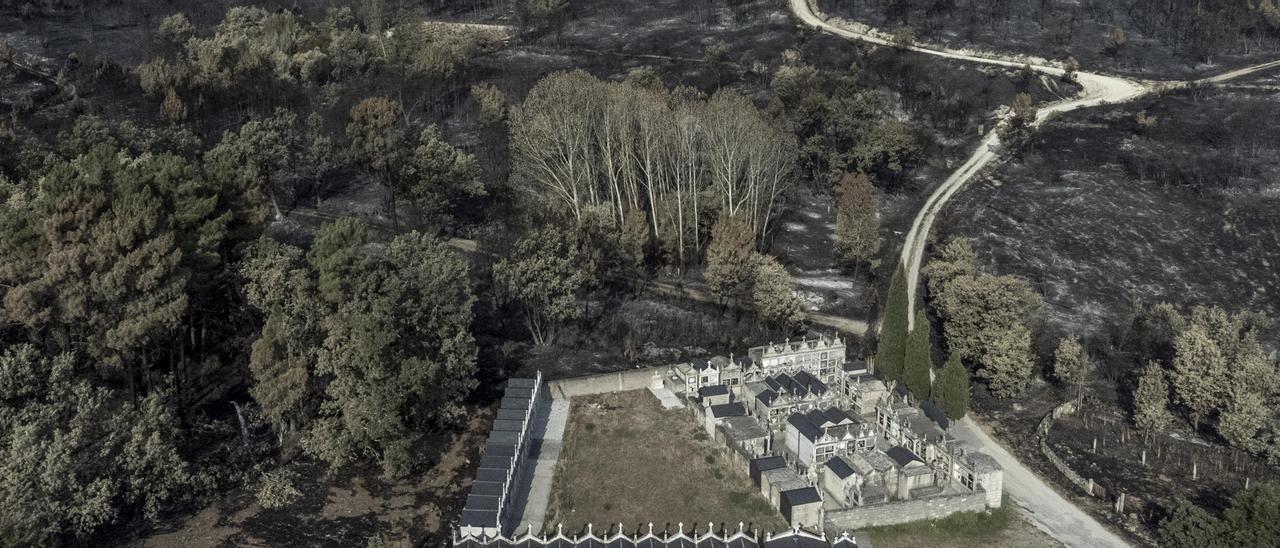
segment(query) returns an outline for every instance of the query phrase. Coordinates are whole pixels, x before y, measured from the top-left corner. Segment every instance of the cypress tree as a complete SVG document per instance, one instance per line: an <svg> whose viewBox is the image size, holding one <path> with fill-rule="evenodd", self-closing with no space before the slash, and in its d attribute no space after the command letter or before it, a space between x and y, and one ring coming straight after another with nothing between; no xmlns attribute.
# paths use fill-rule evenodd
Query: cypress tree
<svg viewBox="0 0 1280 548"><path fill-rule="evenodd" d="M914 328L908 335L905 352L903 377L906 384L918 401L929 399L931 386L931 374L934 364L932 357L931 336L931 326L926 315L923 310L917 310Z"/></svg>
<svg viewBox="0 0 1280 548"><path fill-rule="evenodd" d="M903 376L906 347L908 335L908 304L907 285L904 272L900 264L892 279L880 332L880 336L876 354L876 366L884 380L900 380Z"/></svg>
<svg viewBox="0 0 1280 548"><path fill-rule="evenodd" d="M949 419L958 420L964 417L969 407L970 391L970 381L968 372L962 364L958 353L952 353L942 369L939 375L933 391L934 400L942 407Z"/></svg>

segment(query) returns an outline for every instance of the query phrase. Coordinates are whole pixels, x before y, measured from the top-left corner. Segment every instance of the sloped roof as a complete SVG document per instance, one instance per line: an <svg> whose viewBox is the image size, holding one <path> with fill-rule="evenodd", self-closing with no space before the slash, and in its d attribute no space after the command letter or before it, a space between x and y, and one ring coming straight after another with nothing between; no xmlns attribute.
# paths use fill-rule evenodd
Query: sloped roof
<svg viewBox="0 0 1280 548"><path fill-rule="evenodd" d="M822 428L814 424L803 414L794 414L788 417L788 424L792 425L800 434L810 441L814 441L820 438L824 432Z"/></svg>
<svg viewBox="0 0 1280 548"><path fill-rule="evenodd" d="M713 418L746 416L747 412L745 406L739 402L724 404L711 406L709 411Z"/></svg>
<svg viewBox="0 0 1280 548"><path fill-rule="evenodd" d="M840 479L845 479L854 474L854 470L849 463L845 461L843 457L836 457L826 461L825 466Z"/></svg>
<svg viewBox="0 0 1280 548"><path fill-rule="evenodd" d="M778 397L778 393L771 389L766 389L757 394L756 399L767 406L771 405Z"/></svg>
<svg viewBox="0 0 1280 548"><path fill-rule="evenodd" d="M724 385L711 385L698 388L698 392L699 396L704 397L726 395L729 393L728 387Z"/></svg>
<svg viewBox="0 0 1280 548"><path fill-rule="evenodd" d="M885 451L885 454L891 459L900 467L905 467L913 461L917 461L924 462L919 457L905 447L898 446L894 446Z"/></svg>
<svg viewBox="0 0 1280 548"><path fill-rule="evenodd" d="M803 488L780 492L780 496L786 499L791 506L795 506L814 503L821 503L821 499L816 489L812 486Z"/></svg>

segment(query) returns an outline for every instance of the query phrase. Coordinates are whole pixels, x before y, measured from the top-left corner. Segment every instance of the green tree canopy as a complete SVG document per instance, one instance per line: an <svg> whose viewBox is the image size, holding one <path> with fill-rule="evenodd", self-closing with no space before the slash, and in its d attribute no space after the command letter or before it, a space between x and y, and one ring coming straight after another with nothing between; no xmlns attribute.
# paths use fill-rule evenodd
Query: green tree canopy
<svg viewBox="0 0 1280 548"><path fill-rule="evenodd" d="M437 126L432 125L422 131L407 166L406 176L409 180L406 190L406 197L417 209L420 215L438 218L444 225L458 213L457 208L464 199L486 195L484 187L480 180L480 169L475 157L452 146L443 139Z"/></svg>
<svg viewBox="0 0 1280 548"><path fill-rule="evenodd" d="M510 256L499 261L493 268L495 288L503 299L514 302L521 308L527 326L536 344L545 345L553 342L558 328L561 324L578 316L580 312L577 302L584 292L595 285L598 258L584 250L576 238L566 236L562 231L549 227L536 230L519 240Z"/></svg>
<svg viewBox="0 0 1280 548"><path fill-rule="evenodd" d="M993 276L977 274L956 276L948 281L934 300L934 304L944 323L948 351L976 365L977 376L986 380L995 394L1004 397L1020 392L1030 377L1034 360L1031 351L1031 331L1027 325L1041 306L1041 298L1031 288L1026 280L1012 276Z"/></svg>
<svg viewBox="0 0 1280 548"><path fill-rule="evenodd" d="M754 308L761 318L767 323L791 330L803 324L806 317L803 302L795 295L791 276L774 257L757 253L751 266L754 270L753 288L752 292Z"/></svg>
<svg viewBox="0 0 1280 548"><path fill-rule="evenodd" d="M252 345L251 367L256 383L252 392L283 438L296 429L307 430L303 447L336 466L370 456L391 476L403 475L412 465L412 448L423 429L455 416L457 403L474 387L476 346L471 331L473 297L465 262L437 239L414 232L396 237L382 254L372 249L362 224L345 218L322 228L304 262L300 249L267 241L259 242L244 267L249 301L267 317L265 328ZM316 406L314 394L323 394Z"/></svg>
<svg viewBox="0 0 1280 548"><path fill-rule="evenodd" d="M749 290L753 276L752 263L754 240L750 224L741 216L721 215L712 229L711 239L707 248L705 278L713 291L722 298L728 299L737 298Z"/></svg>
<svg viewBox="0 0 1280 548"><path fill-rule="evenodd" d="M1162 546L1173 548L1197 548L1202 547L1221 548L1241 546L1280 546L1280 489L1273 483L1267 482L1239 492L1233 497L1230 505L1219 517L1184 499L1174 505L1166 518L1160 522L1158 534Z"/></svg>
<svg viewBox="0 0 1280 548"><path fill-rule="evenodd" d="M161 347L167 336L194 317L224 313L230 301L224 296L213 298L229 282L226 264L235 258L234 248L258 218L242 184L234 175L216 171L206 173L174 156L158 155L131 159L104 145L73 161L54 166L43 179L37 193L26 202L0 206L0 221L7 229L0 236L1 262L18 268L2 269L5 314L32 330L33 341L54 351L79 351L104 370L135 373L171 350ZM194 312L188 308L193 299L203 306Z"/></svg>
<svg viewBox="0 0 1280 548"><path fill-rule="evenodd" d="M906 279L903 268L900 264L892 278L881 324L876 355L876 368L885 380L901 380L904 374L907 343L909 337L908 328L908 300Z"/></svg>
<svg viewBox="0 0 1280 548"><path fill-rule="evenodd" d="M242 169L258 184L260 189L269 197L277 220L283 219L281 202L292 202L296 191L284 175L288 170L295 169L300 152L301 143L296 114L280 107L271 116L246 122L235 132L225 132L220 143L206 154L205 162L212 164L218 164L230 169Z"/></svg>
<svg viewBox="0 0 1280 548"><path fill-rule="evenodd" d="M949 419L958 420L964 417L968 411L970 396L970 380L968 371L961 362L958 355L952 354L945 363L934 385L933 392L934 399L940 404Z"/></svg>
<svg viewBox="0 0 1280 548"><path fill-rule="evenodd" d="M1065 385L1073 389L1077 402L1082 398L1084 386L1091 368L1091 359L1077 340L1072 337L1064 337L1060 342L1054 353L1053 371L1056 378Z"/></svg>
<svg viewBox="0 0 1280 548"><path fill-rule="evenodd" d="M968 239L961 237L951 237L943 245L934 251L928 264L924 267L923 272L928 281L929 294L935 297L939 296L948 282L960 276L977 275L976 255Z"/></svg>
<svg viewBox="0 0 1280 548"><path fill-rule="evenodd" d="M924 401L930 399L934 362L932 352L932 327L924 310L917 310L914 327L908 335L904 357L904 368L903 377L907 386L918 401Z"/></svg>
<svg viewBox="0 0 1280 548"><path fill-rule="evenodd" d="M837 187L837 214L835 254L840 260L849 263L857 264L871 261L879 250L879 221L874 200L874 189L868 176L860 173L846 173L840 180Z"/></svg>
<svg viewBox="0 0 1280 548"><path fill-rule="evenodd" d="M109 525L122 523L139 514L152 520L167 502L183 497L190 481L188 466L174 447L178 425L162 393L153 393L135 403L127 395L92 381L82 373L70 353L45 358L30 344L4 348L0 356L0 538L19 544L37 545L77 539L83 543Z"/></svg>
<svg viewBox="0 0 1280 548"><path fill-rule="evenodd" d="M1168 408L1169 396L1169 388L1166 374L1163 368L1158 362L1149 361L1141 372L1133 395L1134 409L1133 419L1136 427L1141 430L1148 436L1153 433L1163 431L1169 424L1172 418Z"/></svg>

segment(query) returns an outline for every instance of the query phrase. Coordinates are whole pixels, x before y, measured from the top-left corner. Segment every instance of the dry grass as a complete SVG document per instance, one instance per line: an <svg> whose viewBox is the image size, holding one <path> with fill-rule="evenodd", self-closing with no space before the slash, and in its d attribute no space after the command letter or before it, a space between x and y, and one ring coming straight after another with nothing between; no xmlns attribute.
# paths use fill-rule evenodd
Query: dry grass
<svg viewBox="0 0 1280 548"><path fill-rule="evenodd" d="M1001 508L986 512L961 512L939 520L925 520L898 525L870 528L864 531L877 548L910 548L920 546L928 546L934 548L962 548L974 546L998 546L1004 548L1031 548L1056 547L1062 545L1024 520L1006 494Z"/></svg>
<svg viewBox="0 0 1280 548"><path fill-rule="evenodd" d="M566 531L579 530L592 522L597 529L621 523L630 530L652 522L656 530L668 526L674 531L677 523L701 524L700 531L710 523L736 528L739 521L757 529L780 530L787 527L780 514L767 503L742 470L729 463L723 449L694 424L687 409L665 411L651 394L645 390L578 398L573 400L563 448L552 489L548 523L563 523Z"/></svg>

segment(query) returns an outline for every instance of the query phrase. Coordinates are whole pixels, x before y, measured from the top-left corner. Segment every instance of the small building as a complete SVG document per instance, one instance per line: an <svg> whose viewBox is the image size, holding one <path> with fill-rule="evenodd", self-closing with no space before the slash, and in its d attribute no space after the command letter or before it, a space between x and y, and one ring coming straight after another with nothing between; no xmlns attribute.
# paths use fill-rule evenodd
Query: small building
<svg viewBox="0 0 1280 548"><path fill-rule="evenodd" d="M817 490L813 487L805 487L782 492L779 498L780 502L779 509L783 516L793 528L821 529L822 513L823 502Z"/></svg>
<svg viewBox="0 0 1280 548"><path fill-rule="evenodd" d="M767 471L786 468L786 462L784 458L780 456L768 456L754 459L749 462L748 469L750 477L755 485L762 488L762 493L767 494L767 490L763 486L763 474Z"/></svg>
<svg viewBox="0 0 1280 548"><path fill-rule="evenodd" d="M721 384L713 385L703 386L698 389L697 393L702 405L709 407L718 405L729 404L731 400L731 394L728 387Z"/></svg>
<svg viewBox="0 0 1280 548"><path fill-rule="evenodd" d="M749 458L759 457L771 450L770 433L753 418L748 416L732 416L720 421L716 428L715 439L737 450Z"/></svg>
<svg viewBox="0 0 1280 548"><path fill-rule="evenodd" d="M704 427L708 435L714 437L716 431L716 427L725 420L732 417L747 417L747 411L745 406L739 402L708 406L705 410L704 417Z"/></svg>
<svg viewBox="0 0 1280 548"><path fill-rule="evenodd" d="M920 457L906 448L899 446L889 448L885 453L893 460L898 474L898 478L894 497L899 500L908 500L934 494L942 490L934 488L936 484L934 469L923 461Z"/></svg>
<svg viewBox="0 0 1280 548"><path fill-rule="evenodd" d="M862 421L837 408L830 408L819 410L812 410L806 413L797 413L788 417L785 438L787 451L794 456L801 469L807 471L835 456L844 455L857 450L874 447L877 433L875 427Z"/></svg>
<svg viewBox="0 0 1280 548"><path fill-rule="evenodd" d="M805 371L794 373L782 373L747 385L744 389L744 394L752 402L754 414L764 423L774 430L781 429L788 415L815 409L824 409L835 405L838 394L832 392L828 386L815 376Z"/></svg>
<svg viewBox="0 0 1280 548"><path fill-rule="evenodd" d="M887 399L889 395L888 390L884 382L864 372L857 372L851 373L847 371L841 386L841 396L847 406L859 415L865 416L875 414L877 406L881 401Z"/></svg>
<svg viewBox="0 0 1280 548"><path fill-rule="evenodd" d="M783 492L810 487L812 486L795 472L786 468L765 471L761 475L761 484L762 493L774 508L781 508L781 496Z"/></svg>
<svg viewBox="0 0 1280 548"><path fill-rule="evenodd" d="M891 489L888 480L893 479L895 488L897 475L894 470L893 461L881 451L874 449L855 452L849 455L830 459L823 465L821 486L833 499L844 507L862 506L889 502Z"/></svg>

